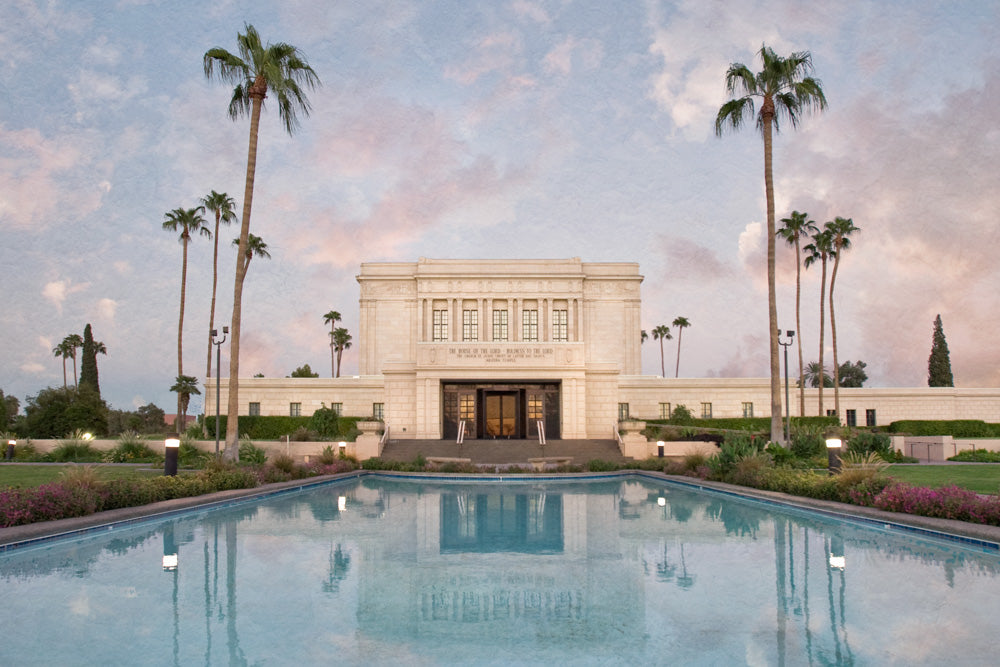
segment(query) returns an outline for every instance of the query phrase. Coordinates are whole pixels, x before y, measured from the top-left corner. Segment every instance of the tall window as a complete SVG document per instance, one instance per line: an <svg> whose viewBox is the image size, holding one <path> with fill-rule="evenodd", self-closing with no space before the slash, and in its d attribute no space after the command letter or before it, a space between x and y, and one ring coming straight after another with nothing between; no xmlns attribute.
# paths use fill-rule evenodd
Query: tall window
<svg viewBox="0 0 1000 667"><path fill-rule="evenodd" d="M876 420L876 409L866 409L866 426L873 427L877 425Z"/></svg>
<svg viewBox="0 0 1000 667"><path fill-rule="evenodd" d="M343 406L342 402L331 402L330 409L334 411L338 416L343 416Z"/></svg>
<svg viewBox="0 0 1000 667"><path fill-rule="evenodd" d="M463 310L463 341L478 341L478 310Z"/></svg>
<svg viewBox="0 0 1000 667"><path fill-rule="evenodd" d="M712 419L712 402L701 402L701 417L705 419Z"/></svg>
<svg viewBox="0 0 1000 667"><path fill-rule="evenodd" d="M665 403L661 402L659 405L659 419L671 419L671 403Z"/></svg>
<svg viewBox="0 0 1000 667"><path fill-rule="evenodd" d="M372 413L375 420L384 420L384 403L373 403L373 409Z"/></svg>
<svg viewBox="0 0 1000 667"><path fill-rule="evenodd" d="M629 419L629 403L618 403L618 417L619 421L624 421Z"/></svg>
<svg viewBox="0 0 1000 667"><path fill-rule="evenodd" d="M742 413L744 418L753 418L753 402L742 402Z"/></svg>
<svg viewBox="0 0 1000 667"><path fill-rule="evenodd" d="M471 422L475 420L475 397L471 394L463 394L459 396L459 420Z"/></svg>
<svg viewBox="0 0 1000 667"><path fill-rule="evenodd" d="M543 403L541 395L532 394L534 395L529 395L527 403L528 419L533 422L543 419Z"/></svg>
<svg viewBox="0 0 1000 667"><path fill-rule="evenodd" d="M508 341L508 310L493 310L493 341Z"/></svg>
<svg viewBox="0 0 1000 667"><path fill-rule="evenodd" d="M847 427L857 427L857 417L856 410L852 409L848 409L845 414L846 422Z"/></svg>
<svg viewBox="0 0 1000 667"><path fill-rule="evenodd" d="M553 341L560 342L568 341L568 310L552 310L552 333Z"/></svg>
<svg viewBox="0 0 1000 667"><path fill-rule="evenodd" d="M251 416L260 416L260 402L250 402L249 405L249 409L248 414Z"/></svg>
<svg viewBox="0 0 1000 667"><path fill-rule="evenodd" d="M538 311L536 309L522 311L522 337L523 341L532 342L538 341Z"/></svg>
<svg viewBox="0 0 1000 667"><path fill-rule="evenodd" d="M301 416L301 402L293 402L289 404L289 414L294 417Z"/></svg>
<svg viewBox="0 0 1000 667"><path fill-rule="evenodd" d="M448 310L433 310L433 322L432 341L437 342L448 341Z"/></svg>

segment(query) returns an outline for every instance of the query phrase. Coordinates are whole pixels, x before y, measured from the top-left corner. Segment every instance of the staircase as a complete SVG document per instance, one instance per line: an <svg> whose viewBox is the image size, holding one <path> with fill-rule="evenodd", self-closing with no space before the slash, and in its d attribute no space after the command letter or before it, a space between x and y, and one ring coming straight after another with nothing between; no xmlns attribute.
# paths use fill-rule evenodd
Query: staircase
<svg viewBox="0 0 1000 667"><path fill-rule="evenodd" d="M475 464L514 464L527 465L529 459L540 457L572 457L572 464L581 465L593 459L621 462L625 460L614 440L553 440L542 446L535 440L467 440L460 445L451 440L391 440L383 448L382 459L392 461L412 461L418 456L468 458Z"/></svg>

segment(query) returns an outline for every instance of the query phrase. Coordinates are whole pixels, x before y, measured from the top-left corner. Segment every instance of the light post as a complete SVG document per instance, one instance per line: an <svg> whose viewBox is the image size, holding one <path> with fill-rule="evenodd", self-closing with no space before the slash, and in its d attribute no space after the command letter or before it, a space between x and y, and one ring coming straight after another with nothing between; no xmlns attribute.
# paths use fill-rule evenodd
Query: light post
<svg viewBox="0 0 1000 667"><path fill-rule="evenodd" d="M785 425L784 438L786 447L789 446L790 434L790 414L789 391L788 364L788 348L794 340L795 330L789 330L785 333L788 337L788 342L782 342L780 329L779 331L778 342L784 349L785 379Z"/></svg>
<svg viewBox="0 0 1000 667"><path fill-rule="evenodd" d="M223 326L223 338L217 342L215 339L218 333L216 329L211 330L212 341L216 348L216 399L215 422L214 426L215 434L215 453L218 457L220 446L220 391L221 381L220 376L221 354L221 346L226 340L229 330L229 326ZM787 366L787 356L786 358L786 368Z"/></svg>
<svg viewBox="0 0 1000 667"><path fill-rule="evenodd" d="M10 461L14 460L15 456L16 446L16 439L9 439L7 443L6 453L5 456L6 460Z"/></svg>
<svg viewBox="0 0 1000 667"><path fill-rule="evenodd" d="M835 474L841 470L841 461L840 457L842 449L842 440L836 437L830 437L826 440L826 444L828 455L828 469L830 474Z"/></svg>
<svg viewBox="0 0 1000 667"><path fill-rule="evenodd" d="M176 476L178 469L178 460L180 440L176 438L170 438L165 440L165 453L164 476Z"/></svg>

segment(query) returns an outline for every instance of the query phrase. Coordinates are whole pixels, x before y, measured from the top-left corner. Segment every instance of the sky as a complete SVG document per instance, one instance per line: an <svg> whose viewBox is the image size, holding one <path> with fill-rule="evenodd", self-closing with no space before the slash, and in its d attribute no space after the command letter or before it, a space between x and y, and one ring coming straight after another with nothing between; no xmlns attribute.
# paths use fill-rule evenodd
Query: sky
<svg viewBox="0 0 1000 667"><path fill-rule="evenodd" d="M452 258L569 258L638 262L644 276L642 325L647 330L685 316L679 375L689 377L766 377L767 371L766 229L762 139L752 125L715 137L714 116L726 99L725 72L734 61L759 70L756 53L764 43L781 55L808 50L829 103L826 111L783 126L773 145L777 218L802 210L820 224L841 215L861 229L842 258L835 288L839 359L865 361L871 386L925 386L934 318L941 314L957 386L1000 386L1000 262L995 261L1000 205L1000 2L870 1L724 1L410 0L102 1L14 0L0 4L0 389L21 399L63 382L62 363L51 350L89 322L108 354L99 358L102 395L116 409L154 403L172 412L183 252L177 234L160 229L167 211L193 207L212 190L229 193L242 209L249 121L226 114L233 87L204 78L203 55L214 46L236 52L236 34L252 23L265 40L298 46L322 83L308 95L312 111L290 137L267 101L261 122L251 230L267 243L272 257L251 262L244 293L241 374L285 377L303 363L329 377L330 351L324 313L337 309L356 342L343 356L343 375L356 374L360 262ZM214 244L200 236L190 243L184 334L184 372L205 379ZM802 274L802 338L806 362L818 359L820 273L816 265ZM231 319L237 225L221 231L217 324ZM795 329L795 251L778 245L778 310L781 329ZM660 374L659 345L650 339L643 347L643 372ZM673 369L677 334L664 348L665 366ZM832 359L828 317L825 360Z"/></svg>

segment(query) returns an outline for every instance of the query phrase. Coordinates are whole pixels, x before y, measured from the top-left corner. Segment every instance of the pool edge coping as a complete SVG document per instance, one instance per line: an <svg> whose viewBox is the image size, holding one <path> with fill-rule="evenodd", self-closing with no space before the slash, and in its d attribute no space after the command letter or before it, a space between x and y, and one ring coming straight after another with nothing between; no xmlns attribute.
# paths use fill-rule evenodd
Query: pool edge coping
<svg viewBox="0 0 1000 667"><path fill-rule="evenodd" d="M369 476L422 480L447 481L529 482L533 480L584 480L629 477L643 477L695 489L705 490L757 501L812 511L844 520L851 520L875 527L890 528L962 543L972 543L1000 552L1000 527L953 520L890 512L856 505L810 498L653 471L634 470L576 473L508 474L464 474L412 473L393 471L357 470L344 473L275 483L249 489L230 490L96 513L85 516L0 528L0 553L62 538L105 530L142 521L155 520L193 509L209 509L226 505Z"/></svg>

